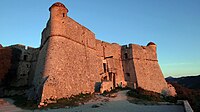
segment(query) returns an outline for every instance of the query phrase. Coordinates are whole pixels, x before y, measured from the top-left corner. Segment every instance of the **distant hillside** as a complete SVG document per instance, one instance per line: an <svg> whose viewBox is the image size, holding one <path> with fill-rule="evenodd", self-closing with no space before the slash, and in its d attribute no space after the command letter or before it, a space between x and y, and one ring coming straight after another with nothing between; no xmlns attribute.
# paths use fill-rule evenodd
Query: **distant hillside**
<svg viewBox="0 0 200 112"><path fill-rule="evenodd" d="M185 87L192 89L200 89L200 75L196 76L189 76L177 78L169 77L165 78L167 82L177 83Z"/></svg>

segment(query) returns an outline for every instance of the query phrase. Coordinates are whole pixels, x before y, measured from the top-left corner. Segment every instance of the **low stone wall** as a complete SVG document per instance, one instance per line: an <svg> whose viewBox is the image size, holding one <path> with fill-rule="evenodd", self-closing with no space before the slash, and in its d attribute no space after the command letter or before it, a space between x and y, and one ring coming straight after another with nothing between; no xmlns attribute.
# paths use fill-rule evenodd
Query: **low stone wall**
<svg viewBox="0 0 200 112"><path fill-rule="evenodd" d="M183 102L185 110L185 112L193 112L193 110L190 105L188 101L187 100L183 101Z"/></svg>
<svg viewBox="0 0 200 112"><path fill-rule="evenodd" d="M184 106L185 112L194 112L189 103L187 100L179 100L178 99L177 104L182 104Z"/></svg>

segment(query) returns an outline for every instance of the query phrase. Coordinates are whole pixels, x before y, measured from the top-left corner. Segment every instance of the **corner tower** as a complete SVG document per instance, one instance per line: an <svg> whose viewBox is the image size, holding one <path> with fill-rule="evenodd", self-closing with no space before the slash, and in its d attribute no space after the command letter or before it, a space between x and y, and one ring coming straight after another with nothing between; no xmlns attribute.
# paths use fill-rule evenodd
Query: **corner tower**
<svg viewBox="0 0 200 112"><path fill-rule="evenodd" d="M58 2L54 3L49 9L50 13L50 16L51 20L59 20L66 17L68 12L68 10L62 3Z"/></svg>
<svg viewBox="0 0 200 112"><path fill-rule="evenodd" d="M149 42L147 45L147 47L150 47L153 51L154 52L156 53L157 49L157 45L153 42Z"/></svg>
<svg viewBox="0 0 200 112"><path fill-rule="evenodd" d="M51 35L51 36L58 35L63 35L64 32L65 22L67 18L68 9L61 3L59 2L54 3L49 9L50 13L50 26L51 30L50 28L51 32L50 31Z"/></svg>
<svg viewBox="0 0 200 112"><path fill-rule="evenodd" d="M96 76L97 73L98 75L97 64L96 45L96 41L94 33L67 16L68 10L62 3L58 2L54 4L49 8L50 14L50 18L47 23L46 27L42 33L42 40L40 48L40 53L39 58L37 64L37 76L34 80L36 86L38 91L37 93L41 93L41 102L47 102L51 99L57 99L66 97L70 97L72 95L76 95L80 93L90 92L94 92L94 86L96 82L100 82L100 76Z"/></svg>
<svg viewBox="0 0 200 112"><path fill-rule="evenodd" d="M132 43L133 64L134 62L135 71L137 82L137 86L142 88L146 90L153 91L159 93L163 93L161 92L167 88L167 84L165 80L162 72L159 65L157 55L156 47L157 47L155 43L151 42L150 42L146 45L148 46L140 46Z"/></svg>
<svg viewBox="0 0 200 112"><path fill-rule="evenodd" d="M57 2L53 4L49 9L50 13L50 17L46 25L46 29L45 27L42 33L41 48L50 37L57 35L62 35L64 34L64 30L65 22L67 18L68 9L61 3L59 2Z"/></svg>

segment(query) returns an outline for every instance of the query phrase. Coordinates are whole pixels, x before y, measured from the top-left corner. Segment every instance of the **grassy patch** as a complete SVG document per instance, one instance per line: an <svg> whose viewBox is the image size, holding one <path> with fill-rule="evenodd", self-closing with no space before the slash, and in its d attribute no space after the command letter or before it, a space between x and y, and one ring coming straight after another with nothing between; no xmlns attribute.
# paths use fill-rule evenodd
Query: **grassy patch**
<svg viewBox="0 0 200 112"><path fill-rule="evenodd" d="M72 107L80 105L85 103L86 102L87 102L96 96L93 95L95 94L84 94L82 93L78 95L74 95L68 98L63 98L56 100L56 103L53 103L49 104L45 107L42 108L59 108Z"/></svg>
<svg viewBox="0 0 200 112"><path fill-rule="evenodd" d="M120 91L127 90L132 90L130 88L126 88L116 87L117 88L113 89L112 90L108 92L109 91L104 91L104 93L100 94L106 97L112 97L112 95Z"/></svg>
<svg viewBox="0 0 200 112"><path fill-rule="evenodd" d="M47 105L47 106L41 108L39 109L55 108L59 108L72 107L77 106L81 104L85 104L84 103L89 101L91 99L95 97L93 94L82 94L82 93L78 95L74 95L68 98L62 98L55 101L57 103L52 103ZM22 108L23 109L30 109L28 110L38 109L38 102L33 100L34 101L27 100L27 98L23 96L14 96L9 98L13 99L15 101L14 104L15 105L18 107Z"/></svg>
<svg viewBox="0 0 200 112"><path fill-rule="evenodd" d="M23 96L15 95L17 96L9 97L14 100L14 105L16 105L18 107L25 109L32 109L30 110L35 109L37 108L37 101L33 100L27 100L27 98Z"/></svg>

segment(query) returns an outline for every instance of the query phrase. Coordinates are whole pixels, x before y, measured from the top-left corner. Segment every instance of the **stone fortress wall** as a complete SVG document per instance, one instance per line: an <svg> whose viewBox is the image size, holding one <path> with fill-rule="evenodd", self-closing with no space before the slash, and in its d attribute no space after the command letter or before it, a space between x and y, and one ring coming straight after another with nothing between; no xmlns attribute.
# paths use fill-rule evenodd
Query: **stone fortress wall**
<svg viewBox="0 0 200 112"><path fill-rule="evenodd" d="M37 58L39 49L33 48L28 46L26 47L27 46L17 44L17 45L8 46L10 47L8 48L14 49L19 51L20 53L18 60L20 61L18 61L17 74L16 81L13 82L15 83L12 83L12 86L17 86L15 87L23 86L32 85L32 82L35 71L36 64L37 62Z"/></svg>
<svg viewBox="0 0 200 112"><path fill-rule="evenodd" d="M143 46L132 44L121 46L115 43L108 43L95 38L95 34L88 29L67 16L68 10L62 3L57 2L49 8L50 13L50 17L42 33L41 44L39 48L25 48L25 46L19 45L15 45L4 48L0 48L0 51L7 49L5 52L0 52L0 58L3 63L9 63L5 66L0 66L0 70L4 68L5 71L0 71L0 82L2 82L8 71L12 68L14 80L9 84L17 87L26 86L33 87L28 91L29 95L29 100L33 98L38 99L42 102L48 102L53 99L68 97L82 93L88 93L109 91L117 87L128 87L136 89L136 88L140 87L144 89L160 93L164 90L172 86L168 86L164 78L158 63L155 44L151 42L146 46ZM170 88L170 90L175 92L174 88ZM1 56L5 54L8 58ZM0 85L0 92L2 91Z"/></svg>
<svg viewBox="0 0 200 112"><path fill-rule="evenodd" d="M150 42L147 46L141 46L134 44L131 45L132 51L131 49L132 54L132 58L135 72L136 76L135 74L137 83L137 87L140 87L146 90L148 90L160 93L162 92L164 88L167 88L167 84L165 80L159 65L158 63L156 50L156 46L154 43Z"/></svg>
<svg viewBox="0 0 200 112"><path fill-rule="evenodd" d="M100 41L95 39L94 33L89 30L75 21L66 15L68 11L64 6L60 4L54 4L50 9L51 15L46 27L43 31L41 49L38 60L44 60L42 61L38 61L37 68L43 68L41 69L36 69L36 72L34 81L38 91L36 92L41 93L40 89L42 86L42 100L55 98L59 98L71 96L73 94L78 94L82 92L95 92L95 85L97 86L105 79L105 83L112 80L107 77L108 73L111 75L118 72L116 75L115 85L109 85L109 90L111 86L113 89L117 84L123 82L123 74L121 62L121 47L117 44L112 44ZM103 62L105 63L103 69Z"/></svg>
<svg viewBox="0 0 200 112"><path fill-rule="evenodd" d="M0 88L1 94L0 96L9 96L22 94L26 91L21 92L20 93L18 89L30 87L32 84L33 78L34 76L37 59L37 57L39 49L28 47L26 49L26 46L17 44L18 45L13 45L6 47L4 47L0 48L0 59L1 63L0 68L1 72L0 73Z"/></svg>
<svg viewBox="0 0 200 112"><path fill-rule="evenodd" d="M131 44L127 47L128 46L121 46L115 43L110 43L104 42L95 38L95 34L69 17L67 16L68 10L63 4L59 3L55 3L49 8L50 14L50 19L48 20L46 28L42 31L42 39L37 67L35 75L34 84L37 88L37 94L41 94L41 102L48 102L49 99L57 99L70 96L88 92L90 93L97 92L102 92L106 90L110 90L118 86L123 87L127 86L131 88L136 88L140 87L144 89L156 92L161 93L164 88L167 88L167 84L164 78L158 63L156 51L156 46L154 43L150 43L146 46L140 46L135 44Z"/></svg>
<svg viewBox="0 0 200 112"><path fill-rule="evenodd" d="M12 49L2 47L1 45L0 48L0 85L3 85L3 82L4 78L9 71L11 67L12 63L11 62L12 53Z"/></svg>

